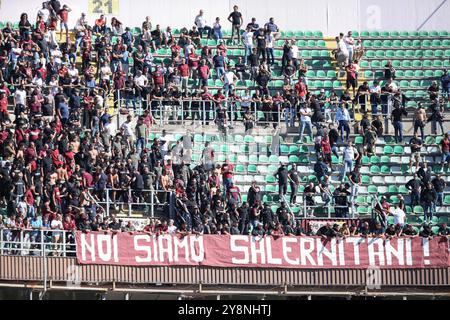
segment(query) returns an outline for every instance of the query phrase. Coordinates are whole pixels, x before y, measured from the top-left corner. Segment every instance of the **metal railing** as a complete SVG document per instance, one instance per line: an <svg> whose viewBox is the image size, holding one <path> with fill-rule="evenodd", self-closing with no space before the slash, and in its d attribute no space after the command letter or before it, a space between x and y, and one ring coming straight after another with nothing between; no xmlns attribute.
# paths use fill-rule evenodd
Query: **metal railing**
<svg viewBox="0 0 450 320"><path fill-rule="evenodd" d="M97 204L104 208L104 214L106 217L110 217L112 207L118 211L125 211L130 218L133 212L143 212L145 216L153 218L155 215L155 208L160 206L162 210L167 206L171 207L170 205L172 190L138 190L130 188L123 189L111 188L100 190L90 189L89 190L92 197ZM101 192L102 196L98 197Z"/></svg>
<svg viewBox="0 0 450 320"><path fill-rule="evenodd" d="M43 256L58 256L63 257L76 256L75 236L74 232L70 230L55 230L43 228L37 229L18 229L0 228L0 255Z"/></svg>

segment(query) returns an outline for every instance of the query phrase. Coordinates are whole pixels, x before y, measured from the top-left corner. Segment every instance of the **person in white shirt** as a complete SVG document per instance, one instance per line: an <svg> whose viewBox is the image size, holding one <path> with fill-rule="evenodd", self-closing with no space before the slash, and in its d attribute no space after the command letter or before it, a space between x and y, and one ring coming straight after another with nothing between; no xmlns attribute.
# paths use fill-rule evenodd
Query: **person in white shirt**
<svg viewBox="0 0 450 320"><path fill-rule="evenodd" d="M397 205L395 205L392 209L391 207L390 213L394 218L394 223L395 225L399 225L402 227L404 226L405 222L406 215L404 211Z"/></svg>
<svg viewBox="0 0 450 320"><path fill-rule="evenodd" d="M247 64L248 58L249 55L252 54L253 48L253 41L254 33L250 30L252 29L248 27L244 33L243 34L243 40L245 47L245 51L244 64Z"/></svg>
<svg viewBox="0 0 450 320"><path fill-rule="evenodd" d="M270 30L266 35L266 49L268 60L268 64L272 66L275 64L274 51L274 44L275 38Z"/></svg>
<svg viewBox="0 0 450 320"><path fill-rule="evenodd" d="M349 53L346 45L343 39L343 35L341 32L340 36L335 38L336 40L337 46L336 55L336 59L341 69L346 66L348 65L348 63Z"/></svg>
<svg viewBox="0 0 450 320"><path fill-rule="evenodd" d="M211 37L211 27L208 26L205 17L204 19L204 14L203 10L200 10L198 15L196 16L195 20L195 24L197 27L201 38L203 37L203 33L206 31L208 34L208 39L212 38Z"/></svg>
<svg viewBox="0 0 450 320"><path fill-rule="evenodd" d="M303 136L305 128L308 127L308 130L311 140L313 136L312 128L312 124L311 120L312 110L305 104L304 103L302 107L300 110L301 119L300 120L301 124L300 129L300 142L303 142Z"/></svg>
<svg viewBox="0 0 450 320"><path fill-rule="evenodd" d="M175 235L177 231L177 227L174 224L174 220L172 219L170 219L168 225L168 233L172 235Z"/></svg>
<svg viewBox="0 0 450 320"><path fill-rule="evenodd" d="M48 2L43 2L42 7L43 8L39 10L37 15L43 18L41 19L47 24L50 14L50 12L48 8Z"/></svg>
<svg viewBox="0 0 450 320"><path fill-rule="evenodd" d="M349 55L348 60L349 58L349 63L352 63L353 61L353 56L355 40L354 39L352 36L352 31L349 31L347 35L347 36L344 37L344 41Z"/></svg>
<svg viewBox="0 0 450 320"><path fill-rule="evenodd" d="M290 53L291 57L294 61L295 63L295 60L298 60L299 53L299 49L297 45L295 40L291 40Z"/></svg>
<svg viewBox="0 0 450 320"><path fill-rule="evenodd" d="M226 97L228 96L230 92L234 89L234 85L235 83L238 79L234 72L233 73L232 68L229 68L222 77L222 79L221 79L224 84L224 93Z"/></svg>
<svg viewBox="0 0 450 320"><path fill-rule="evenodd" d="M346 175L346 173L351 172L353 169L353 162L359 155L358 151L354 148L351 141L349 141L345 148L343 152L344 160L344 164L340 177L340 181L343 182Z"/></svg>
<svg viewBox="0 0 450 320"><path fill-rule="evenodd" d="M68 71L68 73L71 79L71 83L73 84L73 83L77 82L79 76L79 72L77 68L76 68L74 64L70 64Z"/></svg>
<svg viewBox="0 0 450 320"><path fill-rule="evenodd" d="M132 120L132 119L131 115L127 115L127 120L123 123L121 127L121 132L122 130L123 134L127 139L130 147L134 145L134 131L131 124Z"/></svg>
<svg viewBox="0 0 450 320"><path fill-rule="evenodd" d="M21 84L15 92L14 96L15 100L15 104L16 106L19 105L24 107L26 104L26 92L23 87Z"/></svg>

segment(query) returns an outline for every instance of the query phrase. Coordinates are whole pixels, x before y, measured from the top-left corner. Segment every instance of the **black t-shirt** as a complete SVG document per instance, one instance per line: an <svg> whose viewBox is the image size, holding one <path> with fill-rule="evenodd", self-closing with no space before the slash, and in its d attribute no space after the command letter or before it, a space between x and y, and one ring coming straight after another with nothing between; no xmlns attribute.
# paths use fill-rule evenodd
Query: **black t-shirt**
<svg viewBox="0 0 450 320"><path fill-rule="evenodd" d="M443 181L443 179L434 178L436 179L433 179L432 183L436 192L440 193L443 192L446 185L445 181Z"/></svg>
<svg viewBox="0 0 450 320"><path fill-rule="evenodd" d="M258 34L256 37L257 47L263 49L266 47L266 38L264 34Z"/></svg>
<svg viewBox="0 0 450 320"><path fill-rule="evenodd" d="M259 64L259 60L257 55L256 54L253 54L249 55L248 59L250 66L255 67L257 67Z"/></svg>
<svg viewBox="0 0 450 320"><path fill-rule="evenodd" d="M405 109L400 107L399 108L395 108L392 112L392 117L394 122L396 121L400 121L402 120L402 116L407 116L407 113Z"/></svg>
<svg viewBox="0 0 450 320"><path fill-rule="evenodd" d="M361 174L356 172L351 172L350 175L351 180L355 182L355 183L359 183L361 179Z"/></svg>
<svg viewBox="0 0 450 320"><path fill-rule="evenodd" d="M285 167L281 167L283 168L279 168L277 172L277 176L280 184L283 184L287 183L288 172Z"/></svg>
<svg viewBox="0 0 450 320"><path fill-rule="evenodd" d="M439 226L438 234L443 235L450 235L450 228L448 227L444 228L441 226L440 228Z"/></svg>
<svg viewBox="0 0 450 320"><path fill-rule="evenodd" d="M410 140L411 150L411 152L420 152L422 143L422 140L418 138L414 137ZM415 144L419 146L415 147L414 146Z"/></svg>
<svg viewBox="0 0 450 320"><path fill-rule="evenodd" d="M232 24L235 25L239 25L241 24L241 20L242 14L240 12L236 12L234 11L229 15L228 20L231 16L232 22Z"/></svg>
<svg viewBox="0 0 450 320"><path fill-rule="evenodd" d="M300 180L299 179L298 172L296 170L292 169L289 172L289 177L294 183L298 185Z"/></svg>

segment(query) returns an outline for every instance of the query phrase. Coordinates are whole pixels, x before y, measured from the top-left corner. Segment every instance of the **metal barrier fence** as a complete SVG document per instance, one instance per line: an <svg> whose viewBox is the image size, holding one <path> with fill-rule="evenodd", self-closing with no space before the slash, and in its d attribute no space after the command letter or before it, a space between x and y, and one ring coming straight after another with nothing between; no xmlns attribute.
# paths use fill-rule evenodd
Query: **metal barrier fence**
<svg viewBox="0 0 450 320"><path fill-rule="evenodd" d="M105 216L110 216L111 207L113 207L117 210L126 212L130 218L133 212L143 212L144 216L151 217L151 218L155 217L155 212L158 207L164 210L168 205L170 210L173 191L159 190L137 190L129 188L127 189L106 189L98 191L99 190L90 189L90 193L97 195L95 199L96 204L101 206L104 208ZM97 197L100 193L102 197Z"/></svg>
<svg viewBox="0 0 450 320"><path fill-rule="evenodd" d="M16 229L0 228L0 255L18 255L25 256L29 255L34 256L54 256L67 257L76 255L75 236L73 231L63 230L29 229Z"/></svg>

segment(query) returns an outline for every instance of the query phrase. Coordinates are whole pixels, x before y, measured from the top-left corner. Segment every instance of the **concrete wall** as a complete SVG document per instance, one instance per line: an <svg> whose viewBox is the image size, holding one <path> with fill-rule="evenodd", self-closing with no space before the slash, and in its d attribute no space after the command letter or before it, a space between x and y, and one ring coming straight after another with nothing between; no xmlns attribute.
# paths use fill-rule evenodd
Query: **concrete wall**
<svg viewBox="0 0 450 320"><path fill-rule="evenodd" d="M127 26L140 26L145 17L150 16L153 24L160 24L164 27L170 25L177 28L192 26L195 17L200 9L204 9L206 17L211 25L216 16L220 17L224 28L229 29L229 24L226 19L234 4L239 5L244 17L244 22L248 23L251 17L256 17L260 24L267 22L269 17L273 16L281 29L286 30L320 30L326 35L334 35L339 32L350 30L417 30L420 26L422 30L450 30L450 0L399 0L393 1L381 0L247 0L108 0L60 0L62 4L68 4L73 10L70 16L70 23L72 27L81 12L86 12L91 23L99 14L93 11L100 4L101 11L108 11L108 3L114 11L108 17L115 16ZM36 13L40 8L42 1L38 0L2 0L0 6L0 19L4 21L18 21L19 15L23 12L29 12L30 20L34 21Z"/></svg>

